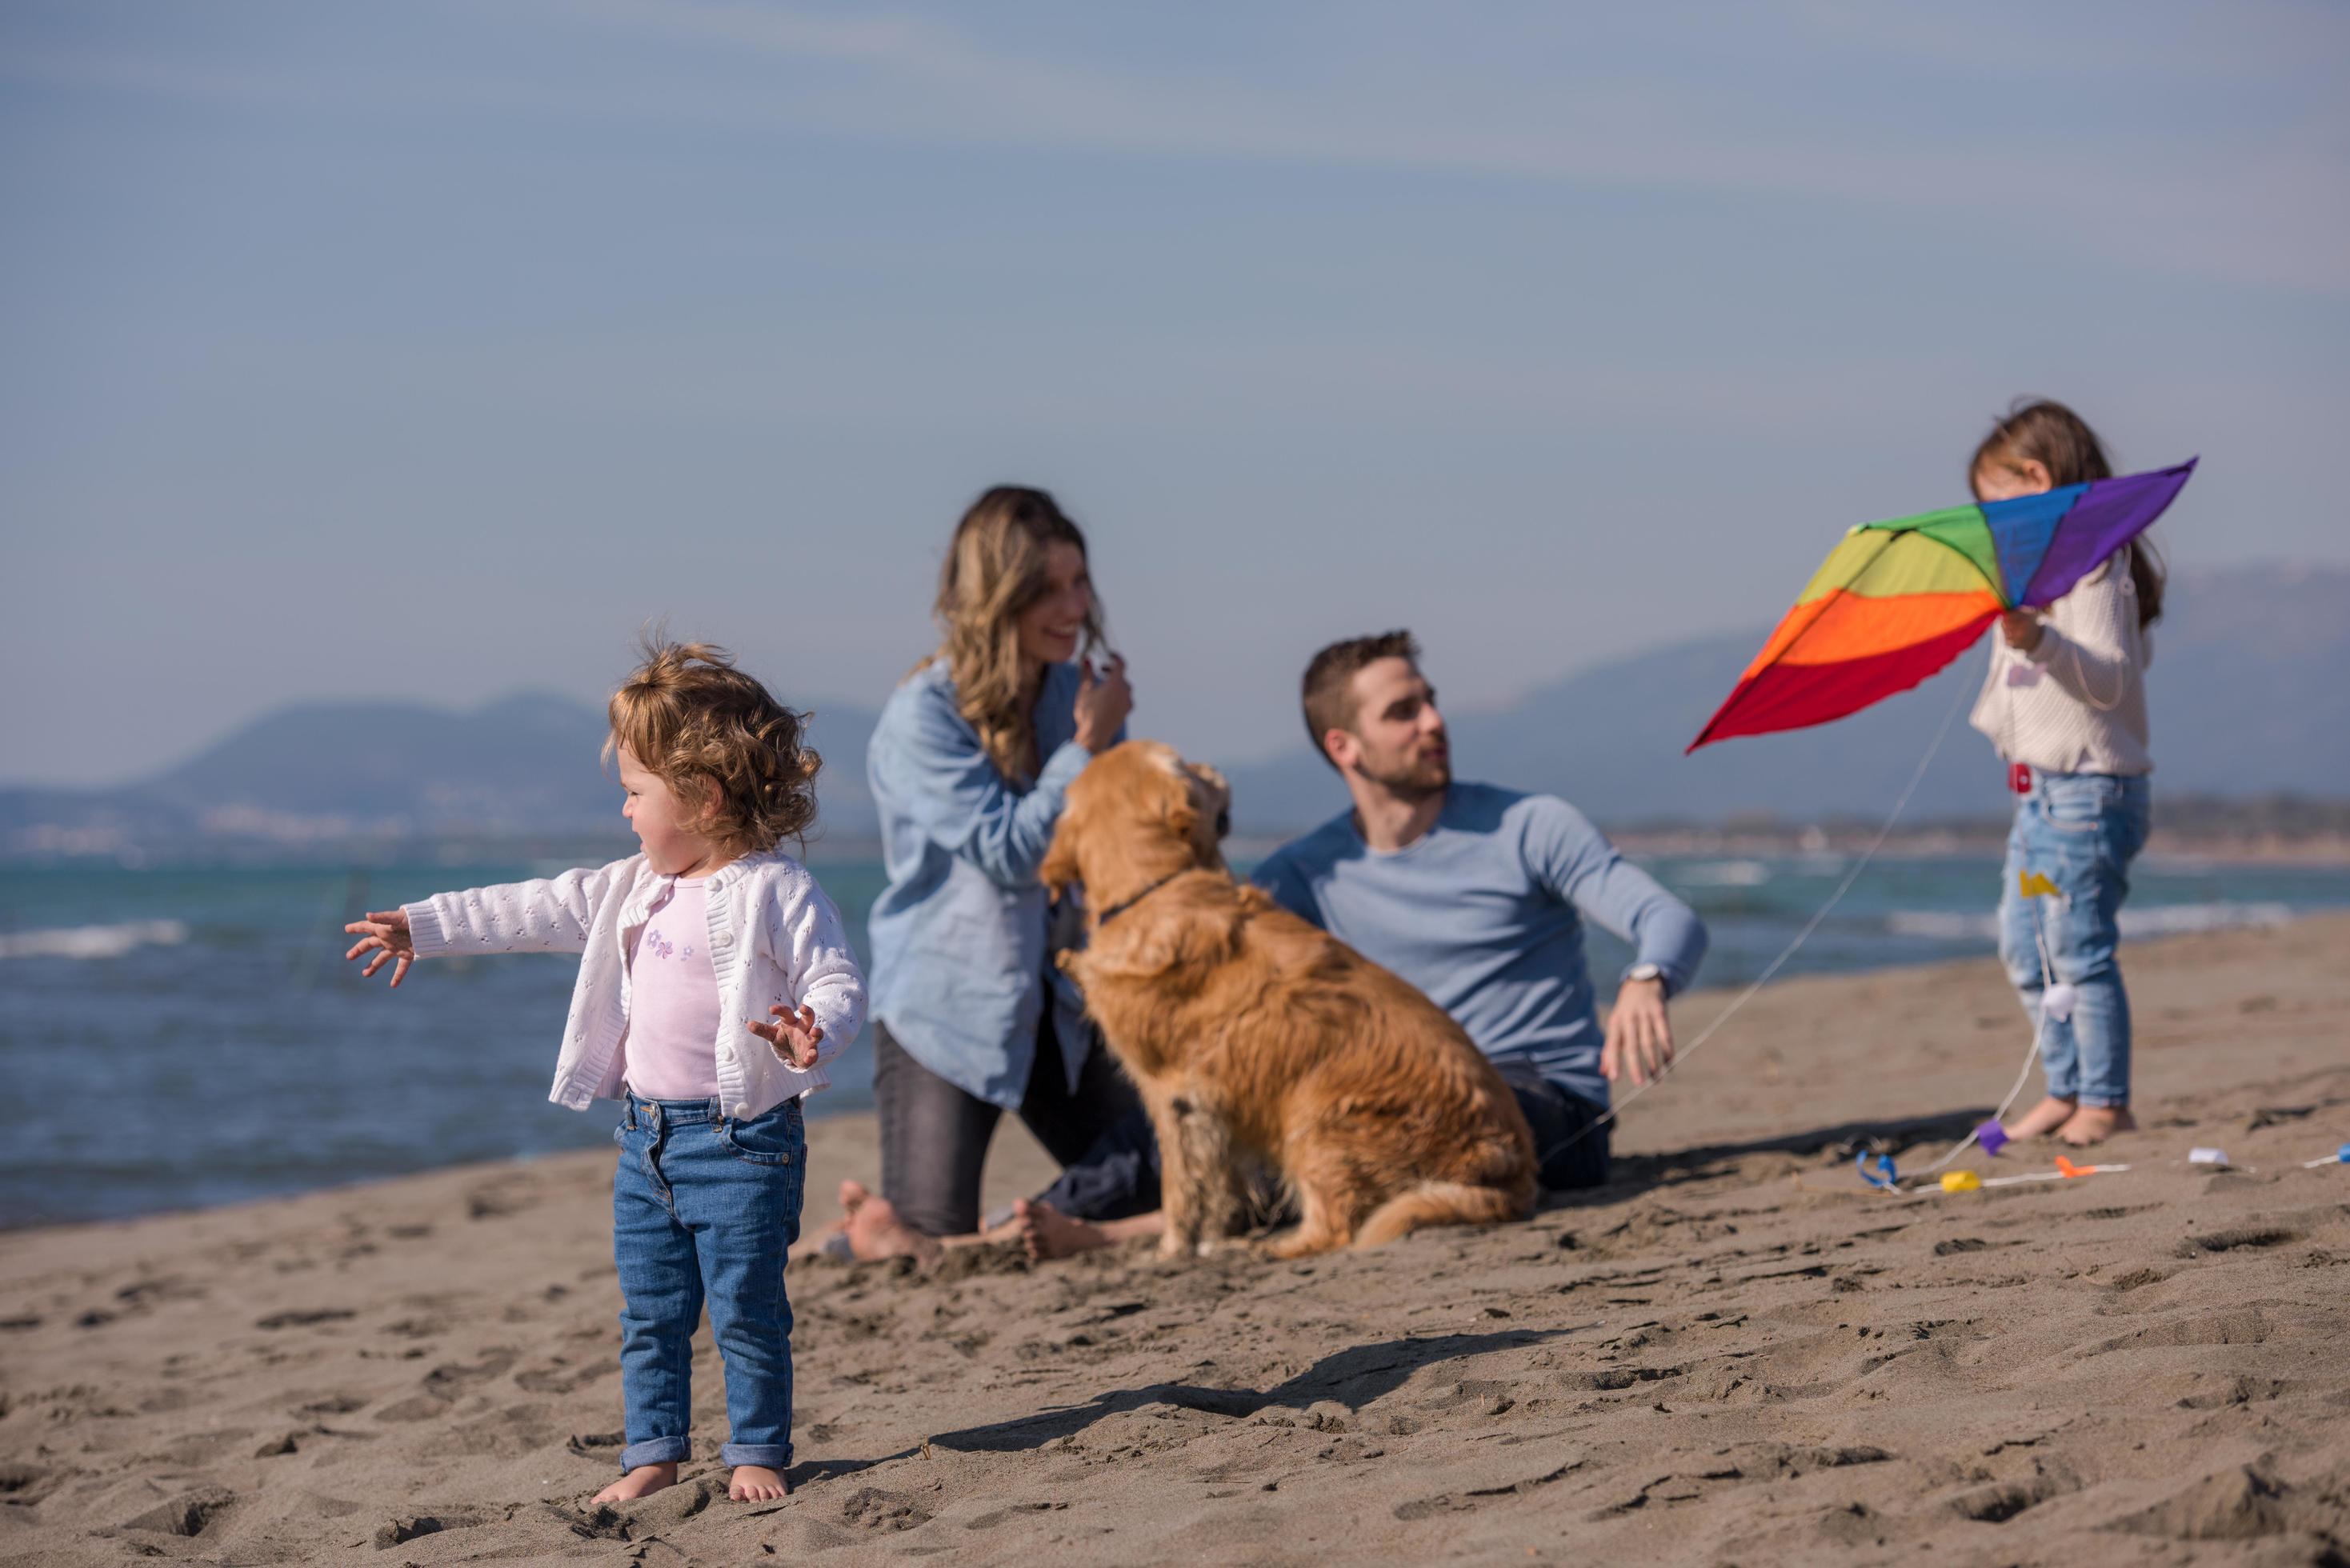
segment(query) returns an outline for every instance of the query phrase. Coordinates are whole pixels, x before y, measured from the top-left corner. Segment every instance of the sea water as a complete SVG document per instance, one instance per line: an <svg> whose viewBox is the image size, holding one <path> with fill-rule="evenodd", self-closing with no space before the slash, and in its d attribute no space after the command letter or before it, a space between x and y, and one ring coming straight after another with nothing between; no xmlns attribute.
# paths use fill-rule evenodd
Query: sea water
<svg viewBox="0 0 2350 1568"><path fill-rule="evenodd" d="M512 863L326 868L0 867L0 1066L21 1114L0 1146L0 1225L20 1226L212 1205L477 1160L523 1158L608 1142L609 1107L567 1112L546 1099L577 960L545 956L455 958L417 966L396 993L344 961L346 919L442 890L554 873L562 866ZM1830 972L1957 958L1989 959L2001 868L1991 856L1878 859L1782 973ZM1716 988L1751 981L1834 890L1850 864L1837 856L1653 857L1647 866L1704 916L1713 940L1700 983ZM2313 909L2350 907L2350 868L2212 866L2144 860L2136 867L2124 930L2133 937L2278 922ZM877 861L818 853L812 864L863 952L865 918L884 880ZM869 1054L859 1041L829 1068L834 1085L810 1102L813 1116L870 1106ZM1590 958L1604 995L1630 954L1613 936L1594 931ZM1736 1071L1734 1046L1725 1042L1708 1071Z"/></svg>

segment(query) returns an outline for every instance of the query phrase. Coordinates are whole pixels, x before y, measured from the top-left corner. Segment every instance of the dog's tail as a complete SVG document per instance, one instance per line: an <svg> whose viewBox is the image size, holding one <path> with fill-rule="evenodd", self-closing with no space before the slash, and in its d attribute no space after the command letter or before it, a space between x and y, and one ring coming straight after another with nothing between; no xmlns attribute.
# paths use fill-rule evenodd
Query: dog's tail
<svg viewBox="0 0 2350 1568"><path fill-rule="evenodd" d="M1445 1181L1428 1181L1391 1199L1371 1212L1357 1230L1353 1244L1358 1248L1378 1247L1425 1227L1455 1224L1488 1225L1525 1219L1532 1213L1531 1195L1504 1189Z"/></svg>

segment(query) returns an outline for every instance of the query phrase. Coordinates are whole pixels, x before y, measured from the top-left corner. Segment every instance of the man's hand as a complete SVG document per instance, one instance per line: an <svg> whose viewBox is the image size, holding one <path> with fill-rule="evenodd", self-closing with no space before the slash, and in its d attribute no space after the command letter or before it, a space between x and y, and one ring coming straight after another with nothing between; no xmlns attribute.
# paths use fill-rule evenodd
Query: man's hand
<svg viewBox="0 0 2350 1568"><path fill-rule="evenodd" d="M1601 1063L1603 1074L1611 1083L1628 1075L1635 1086L1664 1075L1672 1061L1674 1049L1662 979L1625 981L1609 1013Z"/></svg>
<svg viewBox="0 0 2350 1568"><path fill-rule="evenodd" d="M2039 644L2043 632L2039 612L2034 610L2012 609L2002 613L2001 619L2002 637L2009 647L2028 654Z"/></svg>
<svg viewBox="0 0 2350 1568"><path fill-rule="evenodd" d="M347 961L371 951L376 954L362 971L361 979L372 977L388 961L394 964L390 984L396 988L415 959L409 919L402 909L368 913L362 921L346 925L345 933L358 935L362 939L346 952Z"/></svg>
<svg viewBox="0 0 2350 1568"><path fill-rule="evenodd" d="M803 1006L795 1012L779 1004L769 1009L776 1023L745 1022L748 1030L769 1043L780 1056L795 1067L803 1070L812 1067L817 1060L817 1047L826 1035L817 1023L812 1007Z"/></svg>

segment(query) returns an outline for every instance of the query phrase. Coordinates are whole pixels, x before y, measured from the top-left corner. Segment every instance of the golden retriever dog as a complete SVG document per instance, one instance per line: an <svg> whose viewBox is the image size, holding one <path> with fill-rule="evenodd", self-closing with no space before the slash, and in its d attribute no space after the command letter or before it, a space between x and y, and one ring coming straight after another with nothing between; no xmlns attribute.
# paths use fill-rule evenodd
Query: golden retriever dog
<svg viewBox="0 0 2350 1568"><path fill-rule="evenodd" d="M1230 792L1221 775L1160 743L1133 740L1098 756L1072 784L1041 876L1056 897L1072 883L1083 885L1089 944L1059 961L1084 988L1090 1012L1147 1103L1160 1147L1166 1255L1190 1255L1243 1227L1252 1167L1269 1168L1294 1199L1301 1222L1269 1246L1275 1257L1298 1257L1348 1245L1377 1246L1427 1225L1493 1223L1529 1216L1537 1192L1532 1134L1508 1087L1459 1025L1419 992L1229 874L1217 845Z"/></svg>

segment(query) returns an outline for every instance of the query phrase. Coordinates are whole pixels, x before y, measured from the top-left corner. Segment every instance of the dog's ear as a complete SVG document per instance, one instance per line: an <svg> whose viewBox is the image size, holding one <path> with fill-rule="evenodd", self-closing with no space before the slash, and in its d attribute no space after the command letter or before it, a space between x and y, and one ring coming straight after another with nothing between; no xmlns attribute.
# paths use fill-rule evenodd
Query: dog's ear
<svg viewBox="0 0 2350 1568"><path fill-rule="evenodd" d="M1240 949L1240 921L1231 914L1197 911L1165 919L1118 926L1118 939L1087 947L1081 952L1087 979L1150 979L1180 985L1176 971L1201 971L1230 960Z"/></svg>
<svg viewBox="0 0 2350 1568"><path fill-rule="evenodd" d="M1200 808L1193 793L1191 778L1179 768L1164 776L1161 808L1162 821L1172 834L1188 842L1198 826L1200 818Z"/></svg>
<svg viewBox="0 0 2350 1568"><path fill-rule="evenodd" d="M1039 877L1053 900L1057 902L1068 887L1082 880L1074 846L1076 834L1071 817L1065 814L1045 859L1039 867Z"/></svg>

